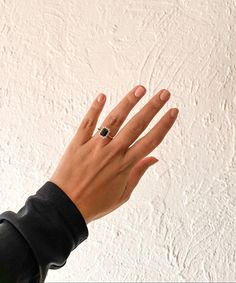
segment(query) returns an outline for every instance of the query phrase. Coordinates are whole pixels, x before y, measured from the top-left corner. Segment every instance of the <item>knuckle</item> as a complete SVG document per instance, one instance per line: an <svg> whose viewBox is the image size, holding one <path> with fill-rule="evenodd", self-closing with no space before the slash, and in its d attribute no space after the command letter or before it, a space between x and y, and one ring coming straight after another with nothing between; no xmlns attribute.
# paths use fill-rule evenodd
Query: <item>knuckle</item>
<svg viewBox="0 0 236 283"><path fill-rule="evenodd" d="M131 132L132 131L136 133L138 132L138 133L143 131L145 128L145 123L139 120L140 121L136 121L131 128Z"/></svg>
<svg viewBox="0 0 236 283"><path fill-rule="evenodd" d="M156 111L160 110L160 105L155 101L157 100L153 99L150 101L150 106L149 104L150 108L154 111Z"/></svg>
<svg viewBox="0 0 236 283"><path fill-rule="evenodd" d="M151 149L156 146L157 146L157 139L151 138L152 139L148 138L143 138L142 142L145 148L150 149Z"/></svg>
<svg viewBox="0 0 236 283"><path fill-rule="evenodd" d="M155 148L158 144L158 139L152 139L149 143L149 147L151 148ZM148 145L147 144L147 146L148 146Z"/></svg>
<svg viewBox="0 0 236 283"><path fill-rule="evenodd" d="M110 126L118 127L121 126L122 122L123 124L124 119L123 115L119 114L115 113L117 114L110 114L108 117L108 122Z"/></svg>
<svg viewBox="0 0 236 283"><path fill-rule="evenodd" d="M133 105L134 103L134 97L133 92L131 93L130 94L126 96L126 104Z"/></svg>
<svg viewBox="0 0 236 283"><path fill-rule="evenodd" d="M96 123L95 123L94 119L87 117L84 119L83 120L80 127L83 129L90 128L94 127Z"/></svg>

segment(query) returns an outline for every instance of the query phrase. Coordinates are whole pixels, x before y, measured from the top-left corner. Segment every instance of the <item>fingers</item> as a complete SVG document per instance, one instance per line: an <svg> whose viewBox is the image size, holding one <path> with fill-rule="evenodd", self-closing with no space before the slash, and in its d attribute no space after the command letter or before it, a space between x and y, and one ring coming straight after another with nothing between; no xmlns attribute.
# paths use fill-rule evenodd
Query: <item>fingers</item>
<svg viewBox="0 0 236 283"><path fill-rule="evenodd" d="M138 137L146 128L150 122L153 118L168 100L170 96L170 95L169 91L164 89L160 91L138 112L116 136L113 141L113 145L116 146L116 145L120 147L121 146L124 148L128 148Z"/></svg>
<svg viewBox="0 0 236 283"><path fill-rule="evenodd" d="M159 145L174 123L177 117L178 113L178 109L176 108L172 108L164 114L164 115L159 121L149 132L130 147L126 153L128 161L129 160L131 160L131 162L135 162L140 159L147 155L151 152Z"/></svg>
<svg viewBox="0 0 236 283"><path fill-rule="evenodd" d="M75 138L77 143L81 145L88 141L92 136L98 120L100 114L102 110L106 100L106 98L105 94L100 93L93 102L82 121L80 125L74 138Z"/></svg>
<svg viewBox="0 0 236 283"><path fill-rule="evenodd" d="M147 157L143 159L138 161L132 169L129 174L129 176L126 188L121 198L124 202L128 200L132 192L138 183L141 178L149 167L159 161L159 160L154 157Z"/></svg>
<svg viewBox="0 0 236 283"><path fill-rule="evenodd" d="M110 130L110 135L112 136L116 135L116 134L128 115L129 113L132 109L146 92L145 86L139 85L135 87L120 101L118 105L116 105L103 122L100 127L100 128L104 127L108 127ZM105 145L110 142L110 138L101 139L98 132L97 132L94 137L95 138L99 138L101 142Z"/></svg>

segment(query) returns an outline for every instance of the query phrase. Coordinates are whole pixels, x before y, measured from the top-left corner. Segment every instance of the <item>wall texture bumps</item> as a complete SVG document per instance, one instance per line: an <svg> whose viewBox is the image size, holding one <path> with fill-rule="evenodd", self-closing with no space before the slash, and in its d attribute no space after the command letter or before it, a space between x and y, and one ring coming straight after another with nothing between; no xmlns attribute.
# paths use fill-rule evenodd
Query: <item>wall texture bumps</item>
<svg viewBox="0 0 236 283"><path fill-rule="evenodd" d="M101 219L89 224L89 238L74 250L63 268L48 272L47 282L125 281L140 282L169 281L236 281L236 94L235 70L236 66L236 2L232 0L203 0L195 1L173 0L106 0L100 1L62 0L0 0L0 154L0 211L19 209L30 194L34 194L49 178L66 146L71 139L90 104L99 92L107 94L107 102L100 118L100 122L129 90L137 84L143 84L147 89L147 94L129 115L128 120L161 88L168 88L173 95L166 107L156 116L143 134L147 133L167 109L176 106L180 111L176 124L163 142L152 154L161 160L146 172L129 201L119 209Z"/></svg>

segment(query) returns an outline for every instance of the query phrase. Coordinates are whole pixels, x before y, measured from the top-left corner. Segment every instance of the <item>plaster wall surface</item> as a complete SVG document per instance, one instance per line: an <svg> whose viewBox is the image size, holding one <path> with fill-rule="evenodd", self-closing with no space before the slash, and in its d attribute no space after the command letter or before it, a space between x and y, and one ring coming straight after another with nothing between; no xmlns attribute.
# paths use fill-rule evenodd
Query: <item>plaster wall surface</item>
<svg viewBox="0 0 236 283"><path fill-rule="evenodd" d="M49 271L46 282L95 282L218 281L236 281L236 82L235 78L236 60L236 0L204 0L195 1L173 0L118 0L89 1L75 0L22 0L18 1L0 0L0 7L0 205L1 211L20 209L28 196L35 193L50 177L67 145L73 136L93 99L101 92L107 94L107 100L98 124L131 88L142 83L147 89L147 93L129 114L127 121L161 88L168 88L172 95L168 103L153 120L143 134L147 133L170 107L176 107L180 110L178 120L165 139L151 154L161 160L146 172L127 203L107 216L88 224L89 238L73 251L62 269Z"/></svg>

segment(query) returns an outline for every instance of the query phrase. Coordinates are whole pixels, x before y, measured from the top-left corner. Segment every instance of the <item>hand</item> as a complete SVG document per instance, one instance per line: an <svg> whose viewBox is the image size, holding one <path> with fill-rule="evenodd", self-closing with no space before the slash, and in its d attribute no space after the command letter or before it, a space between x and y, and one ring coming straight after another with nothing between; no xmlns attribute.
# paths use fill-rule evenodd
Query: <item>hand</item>
<svg viewBox="0 0 236 283"><path fill-rule="evenodd" d="M124 121L132 109L146 92L145 87L138 85L129 92L109 114L103 122L101 127L107 127L111 130L110 135L115 136L113 139L101 137L98 131L93 135L98 119L106 100L106 96L102 93L97 97L102 99L100 101L95 99L82 121L75 135L66 149L55 171L49 180L59 186L69 197L74 203L82 214L87 224L96 219L100 218L116 209L129 199L133 190L149 166L158 161L155 157L145 157L158 146L174 123L178 113L178 108L169 109L149 132L137 141L136 140L169 98L171 94L166 90L162 90L152 97L146 105L118 132ZM140 95L137 98L135 92Z"/></svg>

